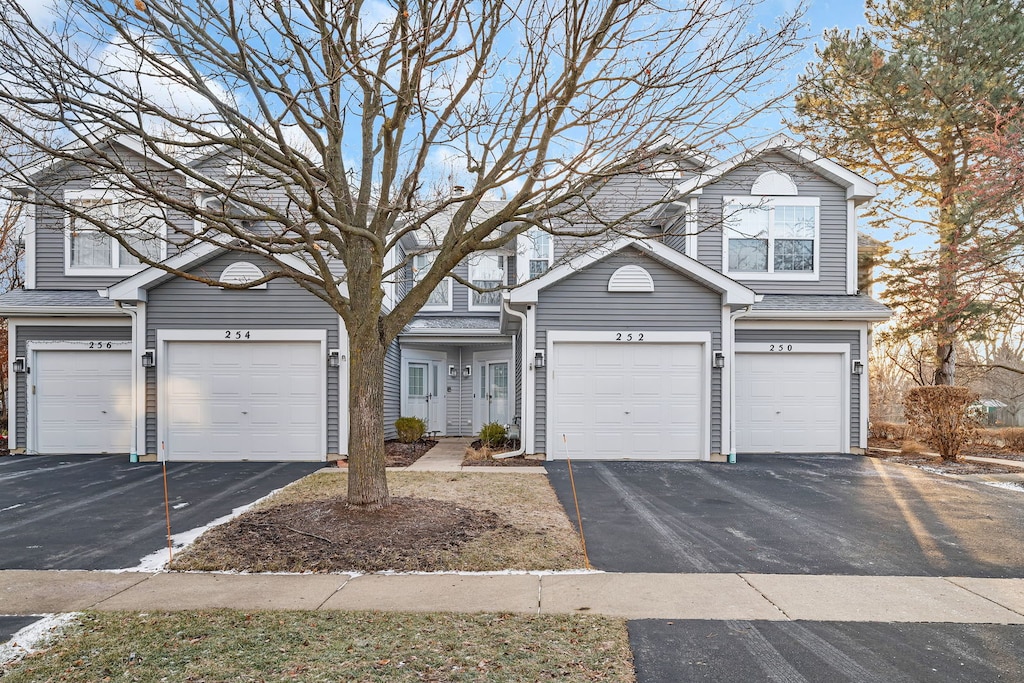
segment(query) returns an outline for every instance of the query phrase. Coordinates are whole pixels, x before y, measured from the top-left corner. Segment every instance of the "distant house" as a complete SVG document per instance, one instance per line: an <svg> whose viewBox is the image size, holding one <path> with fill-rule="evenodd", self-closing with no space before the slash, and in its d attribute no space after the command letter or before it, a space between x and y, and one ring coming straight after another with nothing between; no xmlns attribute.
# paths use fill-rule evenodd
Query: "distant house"
<svg viewBox="0 0 1024 683"><path fill-rule="evenodd" d="M420 415L440 435L469 435L488 422L518 424L526 451L561 457L710 460L731 452L855 452L867 447L867 366L871 324L887 319L890 311L865 294L866 262L878 248L857 236L856 208L876 195L870 181L781 137L720 164L705 157L671 156L672 173L637 174L601 187L610 208L667 200L647 217L649 230L596 241L531 229L509 248L473 255L452 274L483 291L447 279L393 344L385 367L386 429L401 415ZM346 453L348 434L348 338L343 321L327 305L288 280L275 280L245 291L218 289L142 266L112 240L42 206L30 214L26 238L27 286L0 298L0 314L9 317L13 399L9 427L11 447L34 453L127 453L171 460L322 460ZM268 264L210 244L192 244L184 217L159 255L185 270L245 282L261 278ZM63 192L73 202L104 202L103 183L66 162L40 166L22 194ZM407 238L393 258L409 261L407 273L386 292L392 304L430 263L431 230ZM162 181L187 193L187 181L169 171ZM139 153L130 140L116 139L124 154ZM115 203L100 210L131 211ZM197 164L224 163L212 155Z"/></svg>

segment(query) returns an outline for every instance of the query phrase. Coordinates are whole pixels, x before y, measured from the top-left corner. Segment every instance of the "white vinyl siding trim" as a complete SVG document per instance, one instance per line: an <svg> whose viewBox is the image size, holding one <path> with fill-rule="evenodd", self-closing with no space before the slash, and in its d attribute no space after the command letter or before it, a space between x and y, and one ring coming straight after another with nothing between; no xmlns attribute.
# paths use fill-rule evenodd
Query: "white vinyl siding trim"
<svg viewBox="0 0 1024 683"><path fill-rule="evenodd" d="M25 289L36 289L36 274L37 270L36 263L37 256L36 249L36 217L35 192L29 194L29 200L23 207L24 224L23 235L25 246Z"/></svg>
<svg viewBox="0 0 1024 683"><path fill-rule="evenodd" d="M732 277L745 280L792 280L815 281L819 279L820 262L821 222L820 198L816 197L772 196L725 196L723 200L722 260L723 273ZM777 244L788 239L779 235L781 222L777 211L788 207L808 207L814 209L814 217L812 255L812 268L808 270L776 270L775 260ZM730 226L730 217L749 209L763 212L766 249L764 269L739 270L730 267L730 242L743 236L730 236L738 230ZM762 239L758 237L749 237L755 240Z"/></svg>

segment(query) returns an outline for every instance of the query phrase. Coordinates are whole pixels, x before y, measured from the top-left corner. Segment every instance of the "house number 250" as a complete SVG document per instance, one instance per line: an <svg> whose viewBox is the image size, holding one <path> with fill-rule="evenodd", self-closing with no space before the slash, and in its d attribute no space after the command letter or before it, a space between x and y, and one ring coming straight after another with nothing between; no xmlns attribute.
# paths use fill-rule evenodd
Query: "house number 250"
<svg viewBox="0 0 1024 683"><path fill-rule="evenodd" d="M644 333L640 332L641 333L616 333L615 341L623 341L630 342L635 341L640 342L644 341Z"/></svg>
<svg viewBox="0 0 1024 683"><path fill-rule="evenodd" d="M792 344L782 345L784 344L769 344L769 351L775 352L792 351L793 349Z"/></svg>

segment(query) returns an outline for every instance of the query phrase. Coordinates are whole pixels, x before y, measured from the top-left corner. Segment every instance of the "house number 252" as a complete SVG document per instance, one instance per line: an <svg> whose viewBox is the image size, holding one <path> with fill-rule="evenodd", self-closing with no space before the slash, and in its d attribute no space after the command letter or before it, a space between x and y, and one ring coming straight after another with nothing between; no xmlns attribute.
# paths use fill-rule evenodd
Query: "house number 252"
<svg viewBox="0 0 1024 683"><path fill-rule="evenodd" d="M640 332L641 333L616 333L615 341L623 341L630 342L635 341L640 342L644 341L644 333Z"/></svg>

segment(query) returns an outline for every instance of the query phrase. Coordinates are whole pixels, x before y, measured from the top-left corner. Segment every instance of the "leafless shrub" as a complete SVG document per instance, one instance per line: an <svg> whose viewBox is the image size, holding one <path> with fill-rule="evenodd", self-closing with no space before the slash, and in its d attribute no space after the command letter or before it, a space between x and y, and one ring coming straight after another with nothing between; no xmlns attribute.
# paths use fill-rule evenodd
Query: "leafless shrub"
<svg viewBox="0 0 1024 683"><path fill-rule="evenodd" d="M959 461L962 448L968 441L976 428L976 420L970 405L978 399L978 395L965 387L941 386L916 387L907 392L904 398L904 409L909 423L920 429L927 443L937 449L944 460Z"/></svg>

